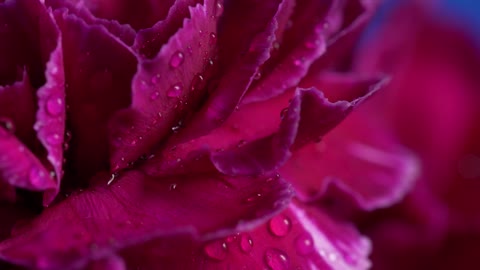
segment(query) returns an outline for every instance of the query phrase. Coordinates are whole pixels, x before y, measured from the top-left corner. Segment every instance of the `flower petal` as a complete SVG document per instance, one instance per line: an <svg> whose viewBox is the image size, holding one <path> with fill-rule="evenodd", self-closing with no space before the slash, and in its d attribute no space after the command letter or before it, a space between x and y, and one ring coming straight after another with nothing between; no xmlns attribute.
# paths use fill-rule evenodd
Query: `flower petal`
<svg viewBox="0 0 480 270"><path fill-rule="evenodd" d="M216 32L216 23L218 19L213 13L216 3L212 0L206 0L204 5L199 5L190 9L191 19L185 20L183 27L168 42L154 59L145 59L140 62L139 69L133 80L133 96L130 108L117 113L111 124L111 141L112 150L111 163L113 170L125 168L129 163L137 160L141 155L146 154L167 135L171 133L173 128L180 126L179 121L194 108L204 93L204 89L195 89L195 79L206 71L216 52L216 47L212 40Z"/></svg>
<svg viewBox="0 0 480 270"><path fill-rule="evenodd" d="M236 231L248 230L257 226L286 206L292 195L288 185L281 179L272 180L247 177L226 177L218 174L187 177L157 179L148 177L139 172L131 171L115 179L109 186L105 184L110 176L106 174L96 175L98 185L91 189L72 195L60 203L47 209L36 219L11 238L0 243L0 258L6 261L25 266L47 269L66 269L74 266L80 267L92 259L100 259L119 249L156 238L169 237L179 232L189 232L203 239L222 237Z"/></svg>
<svg viewBox="0 0 480 270"><path fill-rule="evenodd" d="M0 22L2 26L2 31L0 31L0 38L2 41L0 47L0 59L2 59L0 66L0 85L12 84L21 78L22 72L26 68L30 83L35 88L39 87L45 83L44 73L45 65L49 58L50 53L55 49L57 42L56 30L52 21L44 5L38 0L19 0L15 1L9 1L0 3Z"/></svg>
<svg viewBox="0 0 480 270"><path fill-rule="evenodd" d="M171 6L174 2L174 0L165 0L161 1L149 0L139 0L135 1L125 0L105 0L101 1L93 0L82 0L84 3L96 17L102 18L110 20L115 20L123 24L130 24L135 29L140 29L150 27L158 21L163 19L167 14Z"/></svg>
<svg viewBox="0 0 480 270"><path fill-rule="evenodd" d="M190 14L188 8L202 2L201 0L179 0L174 2L168 13L167 17L164 20L160 21L150 28L146 29L140 30L136 36L134 45L133 46L134 50L137 51L140 56L152 59L157 55L163 45L167 43L170 37L174 35L182 26L184 19L189 18ZM217 8L218 10L218 3Z"/></svg>
<svg viewBox="0 0 480 270"><path fill-rule="evenodd" d="M46 78L46 84L37 91L38 101L38 108L36 116L37 120L34 127L37 133L37 137L47 151L47 158L54 170L57 186L55 190L45 193L44 204L48 205L56 196L60 187L60 182L63 176L63 172L62 168L63 162L63 156L65 137L64 139L66 120L65 87L65 79L62 48L62 41L60 35L58 34L57 46L50 57L45 74Z"/></svg>
<svg viewBox="0 0 480 270"><path fill-rule="evenodd" d="M103 26L112 34L117 37L121 40L126 44L130 46L133 44L136 34L134 29L130 25L126 24L120 24L117 20L112 20L95 17L85 5L85 1L79 1L71 0L67 1L63 0L46 0L46 5L54 9L59 9L66 8L68 12L76 15L84 20L87 24L94 25L99 25Z"/></svg>
<svg viewBox="0 0 480 270"><path fill-rule="evenodd" d="M219 170L225 174L238 175L245 175L262 173L266 173L277 169L286 162L291 155L291 150L295 150L308 143L322 137L324 135L344 119L355 105L367 96L362 97L350 103L346 101L340 101L333 103L329 102L320 91L312 88L310 89L297 89L296 93L281 124L278 132L271 137L259 140L239 149L233 149L225 152L217 153L212 156L212 161Z"/></svg>
<svg viewBox="0 0 480 270"><path fill-rule="evenodd" d="M201 136L218 127L226 120L235 109L251 83L255 74L260 66L270 57L270 52L277 27L277 17L283 15L282 7L287 9L287 5L281 5L282 1L278 0L258 1L251 0L247 1L231 1L226 5L222 19L219 24L218 44L219 52L217 80L210 83L209 87L212 91L202 107L187 124L185 130L180 133L179 140L186 141Z"/></svg>
<svg viewBox="0 0 480 270"><path fill-rule="evenodd" d="M341 270L356 269L367 269L371 266L368 257L371 248L370 242L349 225L336 221L317 208L311 207L296 203L292 203L289 208L271 219L263 225L249 232L238 233L225 238L211 241L204 244L198 243L188 246L176 247L174 252L169 253L158 244L157 249L154 245L137 247L134 252L135 256L123 253L129 266L134 267L151 268L159 264L168 269L228 269L234 265L234 269L337 269Z"/></svg>
<svg viewBox="0 0 480 270"><path fill-rule="evenodd" d="M66 177L79 180L84 182L99 170L108 169L108 132L107 123L113 113L122 108L126 108L130 102L130 84L136 69L137 61L132 52L122 43L104 28L96 25L88 25L75 15L56 10L54 11L56 20L62 33L62 41L65 70L66 96L66 103L69 108L68 113L69 117L68 128L72 136L67 154L68 163L66 172L71 174Z"/></svg>
<svg viewBox="0 0 480 270"><path fill-rule="evenodd" d="M272 58L259 70L256 79L258 80L253 85L242 101L243 104L265 100L278 95L292 87L296 87L301 78L306 74L309 68L310 64L323 54L326 49L326 36L328 32L324 29L324 25L341 11L340 1L332 0L334 1L298 1L291 19L291 26L287 29L283 40L277 39L274 44L274 49Z"/></svg>
<svg viewBox="0 0 480 270"><path fill-rule="evenodd" d="M5 181L14 186L37 191L41 191L49 189L54 189L56 186L56 181L54 181L49 172L35 156L31 151L6 129L0 126L0 180Z"/></svg>

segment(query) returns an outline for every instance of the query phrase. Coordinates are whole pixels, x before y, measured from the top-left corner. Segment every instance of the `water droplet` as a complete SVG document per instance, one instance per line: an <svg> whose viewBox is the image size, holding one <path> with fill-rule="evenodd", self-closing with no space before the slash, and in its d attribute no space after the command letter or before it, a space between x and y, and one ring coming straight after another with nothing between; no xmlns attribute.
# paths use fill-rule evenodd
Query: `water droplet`
<svg viewBox="0 0 480 270"><path fill-rule="evenodd" d="M237 240L237 235L231 235L227 237L226 240L227 243L231 243Z"/></svg>
<svg viewBox="0 0 480 270"><path fill-rule="evenodd" d="M62 143L63 142L63 138L57 133L55 133L48 135L46 138L47 143L51 145L58 145Z"/></svg>
<svg viewBox="0 0 480 270"><path fill-rule="evenodd" d="M7 132L3 135L7 136L9 134L13 134L15 131L15 127L13 122L8 118L0 117L0 127L2 127Z"/></svg>
<svg viewBox="0 0 480 270"><path fill-rule="evenodd" d="M281 110L283 111L280 112L280 116L282 120L286 115L287 115L288 111L288 107Z"/></svg>
<svg viewBox="0 0 480 270"><path fill-rule="evenodd" d="M222 3L219 2L221 1L217 2L215 15L218 17L219 16L223 13L223 8L224 10Z"/></svg>
<svg viewBox="0 0 480 270"><path fill-rule="evenodd" d="M273 48L276 50L279 50L280 46L279 42L275 41L273 44Z"/></svg>
<svg viewBox="0 0 480 270"><path fill-rule="evenodd" d="M152 84L158 84L160 80L160 74L156 74L155 76L152 76L151 81Z"/></svg>
<svg viewBox="0 0 480 270"><path fill-rule="evenodd" d="M180 130L182 126L182 122L179 122L179 123L171 128L171 130L175 133L176 133Z"/></svg>
<svg viewBox="0 0 480 270"><path fill-rule="evenodd" d="M59 97L49 97L46 103L46 109L49 114L53 116L57 116L59 115L63 112L64 108L63 100Z"/></svg>
<svg viewBox="0 0 480 270"><path fill-rule="evenodd" d="M205 245L204 250L207 256L213 259L218 260L225 260L228 254L227 244L225 242L221 241L216 241Z"/></svg>
<svg viewBox="0 0 480 270"><path fill-rule="evenodd" d="M262 194L261 193L257 193L253 195L246 198L245 201L245 202L249 203L253 203L255 202L262 197Z"/></svg>
<svg viewBox="0 0 480 270"><path fill-rule="evenodd" d="M29 178L32 185L36 187L41 187L44 185L45 181L45 174L40 168L36 167L32 167L30 170L29 174Z"/></svg>
<svg viewBox="0 0 480 270"><path fill-rule="evenodd" d="M247 142L244 140L240 140L237 145L238 148L239 146L239 148L244 146L244 144L245 146Z"/></svg>
<svg viewBox="0 0 480 270"><path fill-rule="evenodd" d="M292 224L289 218L283 215L277 215L270 220L269 225L269 229L271 233L275 236L282 237L288 234L288 233L291 229Z"/></svg>
<svg viewBox="0 0 480 270"><path fill-rule="evenodd" d="M245 233L240 236L240 247L243 252L248 253L253 249L253 241L250 235L246 233Z"/></svg>
<svg viewBox="0 0 480 270"><path fill-rule="evenodd" d="M328 259L332 262L335 262L337 259L337 254L333 253L335 252L332 252L328 253L328 257L327 255Z"/></svg>
<svg viewBox="0 0 480 270"><path fill-rule="evenodd" d="M159 99L158 98L160 95L161 94L157 91L153 92L150 96L150 99L153 100Z"/></svg>
<svg viewBox="0 0 480 270"><path fill-rule="evenodd" d="M182 88L181 84L174 84L167 92L167 96L173 98L178 98L181 94L183 89Z"/></svg>
<svg viewBox="0 0 480 270"><path fill-rule="evenodd" d="M298 254L305 256L313 252L314 250L314 245L313 240L310 234L306 232L304 232L297 237L295 241L295 246Z"/></svg>
<svg viewBox="0 0 480 270"><path fill-rule="evenodd" d="M284 270L289 269L289 263L288 258L285 253L277 249L273 248L266 250L265 255L266 256L264 256L266 264L273 270Z"/></svg>
<svg viewBox="0 0 480 270"><path fill-rule="evenodd" d="M176 190L177 186L177 183L172 183L171 185L170 183L169 190L171 191Z"/></svg>
<svg viewBox="0 0 480 270"><path fill-rule="evenodd" d="M211 46L215 45L217 41L217 37L215 33L211 32L213 33L210 33L209 41L209 45Z"/></svg>
<svg viewBox="0 0 480 270"><path fill-rule="evenodd" d="M171 57L170 62L171 63L169 63L172 68L176 68L180 66L183 63L184 59L184 54L182 52L178 51L176 51Z"/></svg>
<svg viewBox="0 0 480 270"><path fill-rule="evenodd" d="M257 72L254 76L253 80L254 79L255 80L259 80L260 79L262 75L261 72Z"/></svg>
<svg viewBox="0 0 480 270"><path fill-rule="evenodd" d="M191 91L192 91L203 88L204 86L204 77L200 74L196 74L192 81L191 87Z"/></svg>

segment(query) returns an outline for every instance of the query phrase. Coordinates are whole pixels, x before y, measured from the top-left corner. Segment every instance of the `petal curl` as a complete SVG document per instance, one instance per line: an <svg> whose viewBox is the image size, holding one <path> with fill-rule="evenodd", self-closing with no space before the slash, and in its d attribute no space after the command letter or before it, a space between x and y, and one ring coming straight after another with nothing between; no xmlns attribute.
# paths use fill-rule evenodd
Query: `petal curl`
<svg viewBox="0 0 480 270"><path fill-rule="evenodd" d="M216 46L212 37L216 37L216 23L218 19L214 14L215 1L206 0L204 5L199 5L190 9L191 19L186 19L182 28L162 48L159 54L153 59L145 59L140 62L139 69L134 78L132 84L133 90L131 107L117 113L111 123L111 161L112 170L124 169L131 162L135 161L142 155L150 153L153 147L157 144L167 135L176 130L182 118L192 110L204 93L204 89L197 89L195 84L198 77L202 80L209 78L200 77L207 71L216 53Z"/></svg>
<svg viewBox="0 0 480 270"><path fill-rule="evenodd" d="M277 17L282 16L287 5L281 4L289 0L282 1L278 0L258 1L248 0L250 1L231 1L226 4L222 19L219 23L218 46L219 46L218 73L215 81L211 82L209 96L198 112L188 121L185 129L179 136L179 141L186 141L206 134L221 125L233 112L247 90L260 66L270 57L270 53L277 28Z"/></svg>
<svg viewBox="0 0 480 270"><path fill-rule="evenodd" d="M69 145L69 150L66 154L68 161L66 173L71 173L72 181L85 181L96 172L108 168L108 121L115 111L127 107L130 102L130 86L132 78L136 70L137 60L133 53L120 41L112 35L103 27L96 25L89 25L73 14L68 14L62 10L55 10L54 14L62 34L62 41L65 70L66 98L66 103L69 108L67 112L69 116L68 128L72 135Z"/></svg>

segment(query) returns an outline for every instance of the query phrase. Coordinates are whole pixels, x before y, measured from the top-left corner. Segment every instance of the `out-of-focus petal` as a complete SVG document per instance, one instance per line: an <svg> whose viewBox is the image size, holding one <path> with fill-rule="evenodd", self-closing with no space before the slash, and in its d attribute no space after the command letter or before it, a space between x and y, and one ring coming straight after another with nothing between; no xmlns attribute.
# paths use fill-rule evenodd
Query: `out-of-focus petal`
<svg viewBox="0 0 480 270"><path fill-rule="evenodd" d="M120 176L107 186L108 174L100 174L96 176L97 187L70 196L64 201L45 210L37 219L19 229L15 235L0 244L0 259L28 267L37 267L41 269L61 269L84 266L90 259L99 259L109 255L114 251L136 243L141 243L155 238L170 237L179 232L188 232L202 240L221 237L237 231L251 230L287 206L292 194L287 184L281 178L273 180L249 177L227 177L217 174L158 179L150 178L139 172L132 171Z"/></svg>
<svg viewBox="0 0 480 270"><path fill-rule="evenodd" d="M98 260L93 261L85 268L88 270L127 270L124 260L120 257L116 255L111 255L105 257Z"/></svg>
<svg viewBox="0 0 480 270"><path fill-rule="evenodd" d="M186 114L191 112L200 99L205 93L205 89L197 89L195 85L196 79L201 76L209 77L204 75L216 53L216 24L218 17L213 14L217 3L212 0L206 0L204 5L200 5L190 8L191 18L184 21L184 25L168 42L154 59L147 59L141 60L138 71L133 80L133 90L132 103L130 107L117 113L111 123L111 161L112 170L124 169L131 162L136 161L141 155L149 154L152 150L165 136L181 127L179 123Z"/></svg>
<svg viewBox="0 0 480 270"><path fill-rule="evenodd" d="M298 196L303 200L315 199L322 195L329 184L333 184L353 196L355 200L362 208L370 210L379 207L386 207L401 199L411 187L419 171L419 163L413 155L400 145L398 141L381 120L370 114L368 101L363 105L361 105L348 117L320 141L314 144L308 144L293 154L293 156L281 170L282 175L292 182L297 191ZM359 78L342 75L333 76L331 75L318 82L318 86L326 86L333 99L344 98L348 99L371 91L371 87L379 87L383 82L373 78Z"/></svg>
<svg viewBox="0 0 480 270"><path fill-rule="evenodd" d="M371 249L369 241L360 235L352 226L336 221L317 208L313 207L306 207L302 204L292 203L289 208L271 219L261 226L249 232L238 233L222 239L210 241L203 245L197 244L174 248L176 252L168 253L160 244L148 246L138 247L134 252L135 256L126 255L128 264L133 267L152 268L159 263L166 269L224 269L233 267L233 269L333 269L343 270L352 269L368 269L370 265L368 258Z"/></svg>
<svg viewBox="0 0 480 270"><path fill-rule="evenodd" d="M67 112L69 116L68 129L72 136L69 146L69 150L66 154L69 163L67 164L69 176L85 180L92 176L95 172L108 168L108 155L109 151L108 140L108 121L114 112L129 105L131 98L131 81L136 69L137 61L132 52L122 43L101 26L87 24L73 14L69 14L61 10L55 10L55 18L61 31L65 72L66 98Z"/></svg>

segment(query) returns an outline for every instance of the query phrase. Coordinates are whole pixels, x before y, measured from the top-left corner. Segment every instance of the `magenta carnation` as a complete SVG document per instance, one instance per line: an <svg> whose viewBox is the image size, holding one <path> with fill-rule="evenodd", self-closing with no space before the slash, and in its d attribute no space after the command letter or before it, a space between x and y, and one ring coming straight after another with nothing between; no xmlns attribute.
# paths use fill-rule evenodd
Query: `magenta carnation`
<svg viewBox="0 0 480 270"><path fill-rule="evenodd" d="M356 208L366 211L387 207L399 201L410 189L419 169L417 159L397 141L396 137L383 121L369 115L371 98L391 80L383 71L354 69L353 48L377 7L377 1L357 0L263 0L179 0L175 1L83 0L9 0L0 2L0 216L0 256L5 268L54 269L368 269L371 243L353 224L339 218L325 203L330 196L348 198Z"/></svg>

